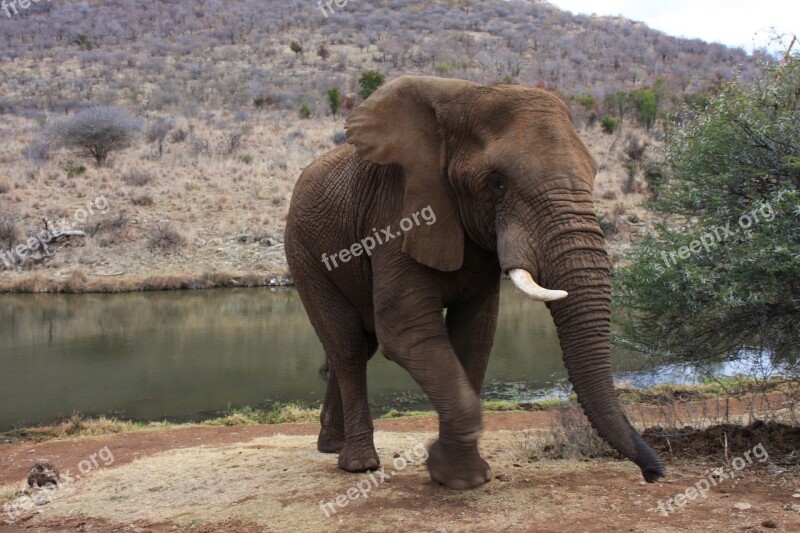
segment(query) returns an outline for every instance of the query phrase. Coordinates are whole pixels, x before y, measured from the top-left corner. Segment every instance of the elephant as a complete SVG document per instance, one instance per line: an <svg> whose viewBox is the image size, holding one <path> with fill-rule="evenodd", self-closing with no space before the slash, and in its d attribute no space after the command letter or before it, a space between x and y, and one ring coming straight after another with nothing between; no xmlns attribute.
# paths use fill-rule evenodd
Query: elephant
<svg viewBox="0 0 800 533"><path fill-rule="evenodd" d="M346 118L347 143L320 156L301 173L294 190L287 219L285 246L290 271L306 311L324 350L329 373L320 419L318 451L338 454L338 467L353 472L379 469L380 461L373 442L373 427L367 395L367 362L377 350L409 372L431 401L439 417L439 437L431 444L426 465L433 481L453 489L474 488L492 479L490 467L479 454L478 443L482 430L480 394L497 323L500 280L505 273L525 296L546 303L556 326L570 382L589 421L604 440L639 466L645 481L654 482L666 475L663 463L626 418L613 388L610 360L611 302L610 263L591 195L598 166L575 130L569 109L561 99L547 90L507 84L485 86L470 81L420 76L402 76L380 87Z"/></svg>

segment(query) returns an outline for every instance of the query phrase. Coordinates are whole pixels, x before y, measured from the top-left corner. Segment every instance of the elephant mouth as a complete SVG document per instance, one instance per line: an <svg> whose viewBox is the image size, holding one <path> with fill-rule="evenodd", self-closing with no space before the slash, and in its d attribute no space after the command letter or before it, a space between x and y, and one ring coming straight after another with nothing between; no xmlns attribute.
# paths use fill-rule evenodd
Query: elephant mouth
<svg viewBox="0 0 800 533"><path fill-rule="evenodd" d="M517 289L527 297L533 300L543 302L553 302L562 300L568 297L568 292L561 290L553 290L542 287L534 280L532 275L525 268L510 268L503 271L510 277Z"/></svg>

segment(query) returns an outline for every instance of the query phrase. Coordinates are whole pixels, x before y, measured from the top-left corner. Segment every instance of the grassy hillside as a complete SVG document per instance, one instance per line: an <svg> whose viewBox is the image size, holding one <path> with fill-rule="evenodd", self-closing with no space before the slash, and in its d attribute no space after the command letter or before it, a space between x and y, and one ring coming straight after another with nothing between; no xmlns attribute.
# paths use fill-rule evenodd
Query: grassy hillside
<svg viewBox="0 0 800 533"><path fill-rule="evenodd" d="M352 1L325 16L312 0L167 2L156 0L114 0L34 4L10 18L0 16L0 136L0 251L7 251L61 218L87 236L63 238L50 246L51 258L33 254L24 262L0 263L0 290L112 290L276 283L287 273L281 243L288 203L296 177L310 161L343 140L343 118L330 116L326 91L338 86L346 107L360 103L358 79L365 70L378 70L389 79L405 73L466 78L486 84L501 81L540 86L557 92L571 104L579 130L601 165L596 192L599 213L609 233L612 253L637 231L644 215L636 206L643 197L642 172L660 137L658 125L645 133L632 105L617 106L611 96L650 87L655 92L657 113L662 117L735 75L752 79L758 71L755 58L724 46L673 38L625 19L573 16L541 1ZM46 145L42 133L63 117L91 105L111 105L124 109L145 126L131 148L114 153L102 168L75 152ZM611 135L602 133L597 120L607 115L623 119L624 127ZM158 123L170 124L162 146L149 134ZM83 215L101 197L108 208ZM309 118L300 118L302 105L308 106Z"/></svg>

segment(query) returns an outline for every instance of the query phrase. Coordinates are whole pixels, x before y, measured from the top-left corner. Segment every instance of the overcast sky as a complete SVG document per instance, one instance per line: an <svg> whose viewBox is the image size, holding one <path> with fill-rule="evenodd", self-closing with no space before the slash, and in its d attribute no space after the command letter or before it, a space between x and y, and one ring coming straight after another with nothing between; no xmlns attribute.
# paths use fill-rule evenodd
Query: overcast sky
<svg viewBox="0 0 800 533"><path fill-rule="evenodd" d="M552 4L575 13L607 15L621 15L626 18L643 22L653 28L678 37L699 38L706 41L741 47L749 51L756 47L767 46L769 37L769 28L774 27L780 32L800 35L800 1L793 0L565 0L550 0Z"/></svg>

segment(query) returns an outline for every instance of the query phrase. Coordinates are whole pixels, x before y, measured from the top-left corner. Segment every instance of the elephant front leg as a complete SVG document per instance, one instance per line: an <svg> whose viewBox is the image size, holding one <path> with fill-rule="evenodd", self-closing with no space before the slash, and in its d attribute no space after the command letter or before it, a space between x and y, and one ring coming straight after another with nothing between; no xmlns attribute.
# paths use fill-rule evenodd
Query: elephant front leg
<svg viewBox="0 0 800 533"><path fill-rule="evenodd" d="M431 447L427 465L432 479L450 488L463 489L476 487L491 479L491 471L488 464L479 456L478 443L482 428L480 400L450 342L442 314L441 302L434 298L424 298L424 289L399 295L376 295L376 323L379 339L386 355L406 369L429 397L439 414L439 438Z"/></svg>
<svg viewBox="0 0 800 533"><path fill-rule="evenodd" d="M450 340L475 392L480 395L495 335L499 302L499 272L496 278L496 282L491 285L481 294L466 302L448 307L446 317L446 323Z"/></svg>

